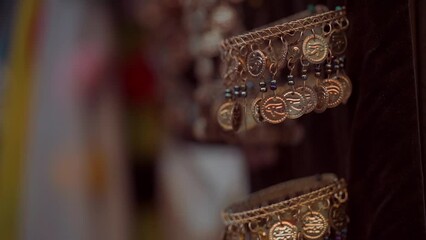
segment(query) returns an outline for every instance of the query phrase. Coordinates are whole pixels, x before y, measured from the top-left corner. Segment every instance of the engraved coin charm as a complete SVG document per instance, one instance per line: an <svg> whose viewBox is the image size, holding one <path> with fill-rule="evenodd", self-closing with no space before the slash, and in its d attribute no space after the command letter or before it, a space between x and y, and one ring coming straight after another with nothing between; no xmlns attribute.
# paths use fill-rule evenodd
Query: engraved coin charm
<svg viewBox="0 0 426 240"><path fill-rule="evenodd" d="M326 88L329 95L328 108L332 108L337 107L341 102L342 104L343 96L343 87L341 83L338 80L334 79L327 79L323 81L323 86Z"/></svg>
<svg viewBox="0 0 426 240"><path fill-rule="evenodd" d="M217 114L217 120L219 124L225 131L229 131L233 129L232 124L232 112L234 105L232 102L226 102L219 107Z"/></svg>
<svg viewBox="0 0 426 240"><path fill-rule="evenodd" d="M261 102L262 98L259 97L255 99L254 98L251 109L252 113L252 115L254 119L257 123L263 122L264 121L263 117L261 113Z"/></svg>
<svg viewBox="0 0 426 240"><path fill-rule="evenodd" d="M268 122L273 124L277 124L282 122L286 119L287 115L286 107L287 109L286 103L284 99L278 96L272 96L264 100L261 106L261 113L264 119Z"/></svg>
<svg viewBox="0 0 426 240"><path fill-rule="evenodd" d="M326 232L328 228L328 224L326 219L325 218L321 213L317 212L307 212L302 218L302 233L305 239L320 239Z"/></svg>
<svg viewBox="0 0 426 240"><path fill-rule="evenodd" d="M248 71L253 77L257 77L261 75L265 69L266 65L266 57L263 52L259 50L256 50L248 54L247 59L247 67Z"/></svg>
<svg viewBox="0 0 426 240"><path fill-rule="evenodd" d="M236 131L240 128L242 120L242 108L240 104L238 103L234 103L232 110L232 122L231 120L232 126L232 130Z"/></svg>
<svg viewBox="0 0 426 240"><path fill-rule="evenodd" d="M302 49L303 53L303 54L308 61L314 64L318 64L323 62L326 58L328 53L328 45L325 39L322 37L318 35L311 35L307 37L306 37L303 43Z"/></svg>
<svg viewBox="0 0 426 240"><path fill-rule="evenodd" d="M302 86L297 88L296 90L301 93L306 101L305 110L305 114L312 112L315 108L317 104L317 96L315 92L311 87L306 85L307 86Z"/></svg>
<svg viewBox="0 0 426 240"><path fill-rule="evenodd" d="M346 36L344 32L334 32L330 37L329 41L330 43L330 47L333 54L338 55L343 54L345 51L347 47L347 40Z"/></svg>
<svg viewBox="0 0 426 240"><path fill-rule="evenodd" d="M283 95L287 106L287 111L288 115L287 118L291 119L295 119L300 117L305 113L306 101L302 94L300 92L291 90L287 90Z"/></svg>
<svg viewBox="0 0 426 240"><path fill-rule="evenodd" d="M294 225L286 221L282 221L277 223L272 226L269 232L269 240L296 240L297 238L297 227Z"/></svg>
<svg viewBox="0 0 426 240"><path fill-rule="evenodd" d="M330 210L330 219L331 219L330 223L333 228L339 231L340 231L346 227L349 221L348 217L346 214L344 205L340 205L336 206L332 206Z"/></svg>
<svg viewBox="0 0 426 240"><path fill-rule="evenodd" d="M320 113L324 112L328 107L329 97L329 95L326 88L320 85L316 86L315 85L314 89L316 93L317 97L317 104L314 110L316 111L314 112Z"/></svg>
<svg viewBox="0 0 426 240"><path fill-rule="evenodd" d="M352 93L352 84L348 76L339 74L336 78L341 84L343 88L343 96L342 103L346 104L348 100Z"/></svg>

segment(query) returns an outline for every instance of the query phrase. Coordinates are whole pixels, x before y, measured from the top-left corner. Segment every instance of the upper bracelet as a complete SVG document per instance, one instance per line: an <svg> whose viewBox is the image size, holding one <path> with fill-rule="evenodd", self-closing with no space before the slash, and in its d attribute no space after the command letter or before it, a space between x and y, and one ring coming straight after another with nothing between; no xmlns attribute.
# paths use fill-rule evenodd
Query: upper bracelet
<svg viewBox="0 0 426 240"><path fill-rule="evenodd" d="M349 25L349 21L346 17L346 11L343 6L334 11L330 11L292 21L282 22L224 40L221 45L221 54L222 64L221 73L225 89L225 102L218 108L217 119L220 126L227 131L239 131L244 121L246 130L263 122L274 124L282 123L285 119L296 119L313 111L320 113L327 109L336 107L347 102L352 92L352 83L344 71L345 53L347 46L346 30ZM286 78L279 77L283 74L286 74Z"/></svg>
<svg viewBox="0 0 426 240"><path fill-rule="evenodd" d="M312 16L268 27L257 30L223 40L221 44L222 51L226 52L228 50L232 48L237 49L245 45L255 43L279 36L286 35L290 35L295 32L310 28L314 28L321 25L325 23L329 23L336 20L341 20L336 23L340 23L342 28L346 28L350 23L346 17L346 11L344 7L334 11L330 11Z"/></svg>

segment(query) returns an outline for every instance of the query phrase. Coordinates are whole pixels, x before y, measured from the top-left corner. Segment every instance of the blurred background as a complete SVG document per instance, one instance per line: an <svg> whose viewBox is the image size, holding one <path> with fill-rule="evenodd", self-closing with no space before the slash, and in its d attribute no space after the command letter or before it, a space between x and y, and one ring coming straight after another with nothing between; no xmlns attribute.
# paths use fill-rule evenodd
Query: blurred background
<svg viewBox="0 0 426 240"><path fill-rule="evenodd" d="M302 124L291 120L280 126L254 130L242 140L221 131L215 122L215 107L221 99L221 89L218 45L222 39L265 24L296 12L311 8L320 1L244 0L18 0L0 2L0 239L62 240L91 239L173 239L178 240L219 239L221 232L220 209L252 191L295 176L331 169L336 173L345 162L334 164L344 151L329 155L333 145L316 147L313 140L304 142L306 130L321 137L319 133L305 128L315 128L311 121L328 121L326 117L316 116ZM305 160L322 154L327 159L325 163L314 165ZM293 163L282 165L284 155L293 157ZM335 132L346 128L343 120ZM304 171L296 171L296 162ZM334 142L346 137L341 135Z"/></svg>

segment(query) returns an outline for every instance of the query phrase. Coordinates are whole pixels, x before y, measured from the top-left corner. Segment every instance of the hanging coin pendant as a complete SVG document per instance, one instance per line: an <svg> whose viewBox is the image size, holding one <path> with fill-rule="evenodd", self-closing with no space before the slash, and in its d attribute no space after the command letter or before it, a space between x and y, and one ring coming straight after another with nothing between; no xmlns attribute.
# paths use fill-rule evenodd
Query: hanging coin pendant
<svg viewBox="0 0 426 240"><path fill-rule="evenodd" d="M323 62L326 59L328 51L328 45L325 39L322 37L318 35L311 35L307 37L306 37L304 41L303 42L302 49L304 57L310 62L314 64L318 64Z"/></svg>
<svg viewBox="0 0 426 240"><path fill-rule="evenodd" d="M290 89L290 90L285 91L283 95L287 106L287 111L288 115L287 118L291 119L295 119L300 117L305 113L306 101L301 92L300 92L296 90L294 91Z"/></svg>
<svg viewBox="0 0 426 240"><path fill-rule="evenodd" d="M346 227L349 221L347 214L346 216L345 205L335 205L330 208L330 214L329 212L330 220L331 220L330 223L333 228L338 231L340 231Z"/></svg>
<svg viewBox="0 0 426 240"><path fill-rule="evenodd" d="M313 240L322 238L324 236L328 229L328 223L324 216L321 213L317 212L307 212L302 218L302 233L305 239L313 239Z"/></svg>
<svg viewBox="0 0 426 240"><path fill-rule="evenodd" d="M238 131L241 125L242 121L242 108L241 104L237 103L234 103L232 110L232 130L237 131Z"/></svg>
<svg viewBox="0 0 426 240"><path fill-rule="evenodd" d="M266 66L266 57L264 53L262 51L258 50L255 50L248 54L247 59L247 67L249 74L253 76L253 77L257 77L261 75L264 71Z"/></svg>
<svg viewBox="0 0 426 240"><path fill-rule="evenodd" d="M343 74L339 74L336 78L341 84L343 88L343 96L342 103L345 104L346 104L352 93L352 84L348 76Z"/></svg>
<svg viewBox="0 0 426 240"><path fill-rule="evenodd" d="M312 112L315 108L317 104L318 98L317 100L317 96L315 92L310 86L307 85L296 88L296 90L302 94L306 102L305 110L305 114Z"/></svg>
<svg viewBox="0 0 426 240"><path fill-rule="evenodd" d="M257 123L260 123L264 121L263 117L261 113L261 104L262 98L259 97L253 100L252 105L251 109L253 118Z"/></svg>
<svg viewBox="0 0 426 240"><path fill-rule="evenodd" d="M320 85L318 85L314 87L317 97L317 104L314 110L316 111L314 112L320 113L324 112L328 107L329 95L326 88Z"/></svg>
<svg viewBox="0 0 426 240"><path fill-rule="evenodd" d="M273 225L269 231L269 240L296 240L297 238L297 227L291 223L286 221L282 221Z"/></svg>
<svg viewBox="0 0 426 240"><path fill-rule="evenodd" d="M339 55L344 53L347 47L347 40L346 36L344 32L340 31L338 32L336 31L330 36L329 41L330 47L333 54L335 55Z"/></svg>
<svg viewBox="0 0 426 240"><path fill-rule="evenodd" d="M230 102L224 102L219 108L217 112L217 119L218 123L225 131L229 131L233 129L232 124L232 110L234 106L234 103Z"/></svg>
<svg viewBox="0 0 426 240"><path fill-rule="evenodd" d="M327 79L323 81L323 86L326 88L329 95L328 108L332 108L337 107L341 102L342 104L343 96L343 87L341 83L338 80L334 79Z"/></svg>
<svg viewBox="0 0 426 240"><path fill-rule="evenodd" d="M261 113L264 119L268 122L273 124L277 124L282 122L286 119L287 115L286 107L287 109L286 103L284 99L278 96L272 96L266 99L265 99L261 105Z"/></svg>

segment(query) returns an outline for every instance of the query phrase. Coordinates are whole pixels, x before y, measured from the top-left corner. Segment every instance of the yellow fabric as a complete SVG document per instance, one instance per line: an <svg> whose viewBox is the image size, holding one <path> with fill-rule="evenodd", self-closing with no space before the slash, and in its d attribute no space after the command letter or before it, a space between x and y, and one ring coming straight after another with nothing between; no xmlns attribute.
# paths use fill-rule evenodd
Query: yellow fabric
<svg viewBox="0 0 426 240"><path fill-rule="evenodd" d="M12 34L10 55L8 72L6 74L4 94L2 101L2 105L0 137L0 239L11 240L19 239L19 221L21 197L21 188L23 168L26 151L27 128L29 116L29 104L31 89L32 63L32 47L35 42L33 31L36 18L37 8L41 1L35 0L21 0L17 6L14 25L14 31Z"/></svg>

